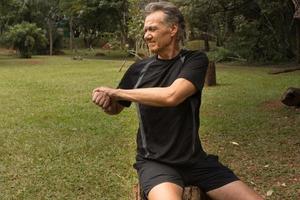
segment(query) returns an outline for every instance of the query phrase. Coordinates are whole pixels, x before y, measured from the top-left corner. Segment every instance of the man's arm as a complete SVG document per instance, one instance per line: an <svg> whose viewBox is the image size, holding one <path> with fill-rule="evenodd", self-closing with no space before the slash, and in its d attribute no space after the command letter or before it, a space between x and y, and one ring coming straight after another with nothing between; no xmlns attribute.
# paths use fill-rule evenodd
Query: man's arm
<svg viewBox="0 0 300 200"><path fill-rule="evenodd" d="M170 87L166 87L144 88L125 90L127 89L115 89L104 87L95 88L94 92L102 92L106 94L110 97L116 100L123 100L135 102L147 105L161 107L168 107L175 106L181 103L187 98L195 93L197 89L191 82L183 78L177 78Z"/></svg>

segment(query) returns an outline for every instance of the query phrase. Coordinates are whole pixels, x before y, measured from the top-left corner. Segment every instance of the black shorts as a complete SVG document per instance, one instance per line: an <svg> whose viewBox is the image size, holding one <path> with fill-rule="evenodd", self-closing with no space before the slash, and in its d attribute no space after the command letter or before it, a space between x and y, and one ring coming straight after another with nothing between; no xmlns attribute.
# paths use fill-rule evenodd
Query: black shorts
<svg viewBox="0 0 300 200"><path fill-rule="evenodd" d="M190 185L197 186L206 192L223 186L234 181L239 180L237 176L228 168L223 165L218 161L218 157L213 155L209 155L205 158L201 159L196 163L192 165L186 166L183 165L179 166L173 166L155 161L143 159L141 161L140 159L134 164L134 168L138 171L139 181L144 199L147 199L148 194L153 187L161 183L166 182L170 182L178 185L182 187L188 186Z"/></svg>

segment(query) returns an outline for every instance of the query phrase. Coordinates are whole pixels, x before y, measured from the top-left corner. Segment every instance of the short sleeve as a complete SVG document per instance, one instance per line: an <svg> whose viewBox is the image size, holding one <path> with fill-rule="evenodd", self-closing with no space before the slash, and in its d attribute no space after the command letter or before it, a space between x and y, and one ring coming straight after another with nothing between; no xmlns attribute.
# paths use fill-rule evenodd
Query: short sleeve
<svg viewBox="0 0 300 200"><path fill-rule="evenodd" d="M198 91L201 91L204 85L206 72L208 67L208 59L205 53L198 51L194 51L191 56L187 56L186 60L185 60L181 71L178 77L179 78L183 78L191 82L196 87Z"/></svg>
<svg viewBox="0 0 300 200"><path fill-rule="evenodd" d="M119 83L118 87L116 88L125 89L133 89L136 83L140 72L138 70L137 63L135 63L131 65L128 70L127 70ZM118 101L119 104L123 106L128 107L132 104L131 103L130 101L120 100L122 101Z"/></svg>

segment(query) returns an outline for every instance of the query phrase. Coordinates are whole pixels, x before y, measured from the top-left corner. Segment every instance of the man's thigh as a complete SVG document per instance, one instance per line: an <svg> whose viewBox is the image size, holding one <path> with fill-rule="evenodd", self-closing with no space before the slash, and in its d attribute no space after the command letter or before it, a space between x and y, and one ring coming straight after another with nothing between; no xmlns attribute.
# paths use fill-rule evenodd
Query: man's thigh
<svg viewBox="0 0 300 200"><path fill-rule="evenodd" d="M147 160L143 160L141 161L137 161L135 165L134 166L136 169L138 173L139 179L139 183L142 191L141 191L144 198L145 199L147 199L149 193L153 188L154 190L152 191L158 190L171 188L168 190L172 193L172 189L176 188L175 192L179 192L178 188L183 188L184 186L181 175L179 173L176 169L168 165L161 163L153 161ZM164 186L162 187L157 187L159 186ZM177 186L175 187L170 187L172 186ZM165 183L169 183L170 184L165 184Z"/></svg>
<svg viewBox="0 0 300 200"><path fill-rule="evenodd" d="M186 168L184 168L182 174L184 174L183 179L186 185L192 185L200 187L203 191L207 192L221 187L229 183L239 180L239 178L234 174L232 170L220 163L217 156L211 155L209 155L206 157L198 160L197 162L190 166Z"/></svg>
<svg viewBox="0 0 300 200"><path fill-rule="evenodd" d="M218 188L207 192L208 196L215 200L262 200L264 199L260 196L253 190L241 181L235 181Z"/></svg>

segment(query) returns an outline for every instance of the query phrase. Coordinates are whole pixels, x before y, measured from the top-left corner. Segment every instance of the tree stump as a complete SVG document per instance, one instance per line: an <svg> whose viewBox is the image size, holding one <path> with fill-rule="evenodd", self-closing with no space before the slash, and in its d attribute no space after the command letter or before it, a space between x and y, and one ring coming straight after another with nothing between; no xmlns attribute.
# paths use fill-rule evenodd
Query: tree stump
<svg viewBox="0 0 300 200"><path fill-rule="evenodd" d="M289 88L288 88L282 96L281 98L281 102L286 105L289 106L293 106L300 107L300 88L295 88L291 87Z"/></svg>
<svg viewBox="0 0 300 200"><path fill-rule="evenodd" d="M184 192L182 200L211 200L206 194L197 187L195 186L184 187ZM134 194L134 200L143 200L142 196L141 198L140 188L138 184L136 185L135 185L133 190Z"/></svg>
<svg viewBox="0 0 300 200"><path fill-rule="evenodd" d="M213 61L209 61L208 69L207 70L205 80L205 85L208 86L215 86L217 84L216 81L216 71L215 62Z"/></svg>
<svg viewBox="0 0 300 200"><path fill-rule="evenodd" d="M184 189L183 200L212 200L202 191L201 191L199 187L193 186L189 186L191 187L185 187Z"/></svg>

